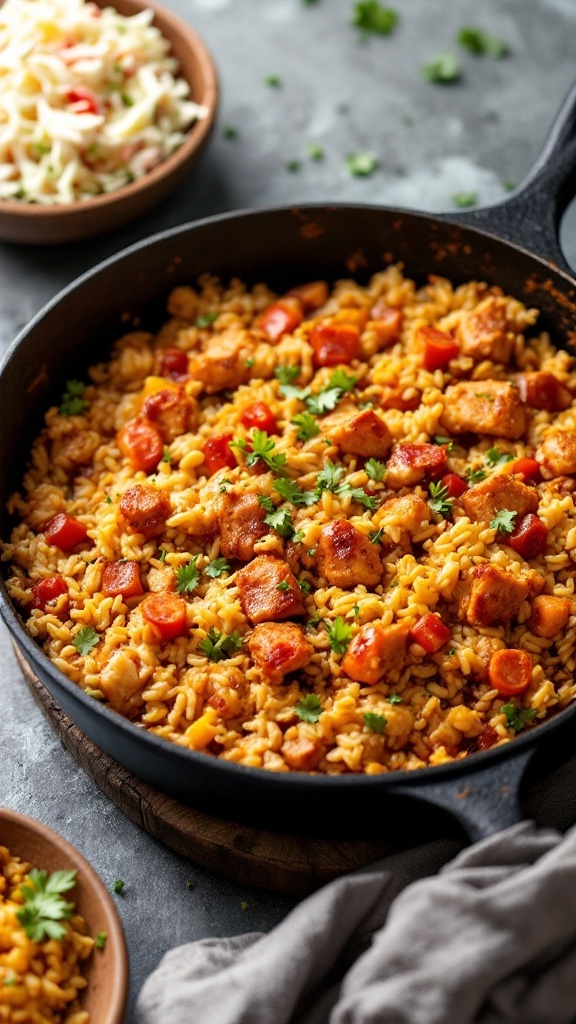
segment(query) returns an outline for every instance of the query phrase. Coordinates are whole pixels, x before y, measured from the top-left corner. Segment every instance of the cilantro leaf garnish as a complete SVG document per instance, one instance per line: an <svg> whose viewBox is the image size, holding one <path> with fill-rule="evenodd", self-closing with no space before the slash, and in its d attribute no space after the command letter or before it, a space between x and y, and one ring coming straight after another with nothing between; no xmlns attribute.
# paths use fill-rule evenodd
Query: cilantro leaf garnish
<svg viewBox="0 0 576 1024"><path fill-rule="evenodd" d="M363 720L366 728L373 732L380 734L384 733L387 723L386 717L380 714L369 712L363 714Z"/></svg>
<svg viewBox="0 0 576 1024"><path fill-rule="evenodd" d="M358 152L348 154L345 160L345 164L351 175L359 177L366 177L371 175L379 166L379 160L374 154L368 151L356 151Z"/></svg>
<svg viewBox="0 0 576 1024"><path fill-rule="evenodd" d="M225 558L223 557L218 557L209 563L206 567L204 571L207 576L211 578L219 578L222 574L230 572L230 567Z"/></svg>
<svg viewBox="0 0 576 1024"><path fill-rule="evenodd" d="M393 693L388 696L388 703L393 704L399 704L403 702L403 698L397 694Z"/></svg>
<svg viewBox="0 0 576 1024"><path fill-rule="evenodd" d="M201 329L210 326L217 318L218 314L214 312L206 312L198 316L194 322L195 326Z"/></svg>
<svg viewBox="0 0 576 1024"><path fill-rule="evenodd" d="M472 467L468 467L466 471L466 479L469 484L473 484L484 479L487 475L485 471L481 469L472 470Z"/></svg>
<svg viewBox="0 0 576 1024"><path fill-rule="evenodd" d="M86 626L81 629L72 640L73 645L82 656L86 656L98 643L100 638L96 630L91 626Z"/></svg>
<svg viewBox="0 0 576 1024"><path fill-rule="evenodd" d="M446 446L448 452L452 451L454 445L454 441L450 438L445 436L439 435L434 435L432 438L432 443L439 446Z"/></svg>
<svg viewBox="0 0 576 1024"><path fill-rule="evenodd" d="M377 0L357 0L354 7L351 25L357 28L364 34L389 35L397 25L399 15L395 9L385 7Z"/></svg>
<svg viewBox="0 0 576 1024"><path fill-rule="evenodd" d="M338 616L334 621L331 626L327 626L327 630L331 648L336 654L344 654L348 646L352 636L353 630L353 626L346 623L342 616Z"/></svg>
<svg viewBox="0 0 576 1024"><path fill-rule="evenodd" d="M381 528L376 531L369 533L369 538L372 543L376 545L381 543L381 539L384 532L384 528Z"/></svg>
<svg viewBox="0 0 576 1024"><path fill-rule="evenodd" d="M116 879L113 884L113 889L116 894L123 895L124 893L125 885L124 881L120 879Z"/></svg>
<svg viewBox="0 0 576 1024"><path fill-rule="evenodd" d="M295 529L291 514L288 508L283 507L268 513L264 518L264 522L276 531L283 539L292 539L295 535Z"/></svg>
<svg viewBox="0 0 576 1024"><path fill-rule="evenodd" d="M310 412L303 412L295 415L291 422L298 427L297 440L306 441L318 435L320 431L319 426Z"/></svg>
<svg viewBox="0 0 576 1024"><path fill-rule="evenodd" d="M317 500L314 491L302 491L295 481L287 478L281 478L273 482L273 487L281 496L285 500L295 505L309 506Z"/></svg>
<svg viewBox="0 0 576 1024"><path fill-rule="evenodd" d="M310 582L304 579L298 581L299 586L303 594L308 594L312 591L312 586Z"/></svg>
<svg viewBox="0 0 576 1024"><path fill-rule="evenodd" d="M66 388L58 411L63 415L78 415L85 411L88 407L88 403L83 397L85 390L85 383L75 380L69 380L66 384Z"/></svg>
<svg viewBox="0 0 576 1024"><path fill-rule="evenodd" d="M427 503L431 510L446 519L451 513L453 505L453 499L448 497L448 488L440 482L431 482L429 486L429 492L430 496Z"/></svg>
<svg viewBox="0 0 576 1024"><path fill-rule="evenodd" d="M275 448L275 441L269 437L268 432L255 428L249 442L242 439L233 440L229 442L229 446L244 451L247 466L252 467L261 459L271 470L278 472L286 461L286 455L282 453L272 454Z"/></svg>
<svg viewBox="0 0 576 1024"><path fill-rule="evenodd" d="M495 466L509 461L513 461L513 456L503 452L496 447L492 447L487 451L486 456L487 461L490 466Z"/></svg>
<svg viewBox="0 0 576 1024"><path fill-rule="evenodd" d="M364 469L369 478L375 481L382 481L387 473L387 469L386 464L373 458L369 458L365 464Z"/></svg>
<svg viewBox="0 0 576 1024"><path fill-rule="evenodd" d="M176 571L176 591L179 593L186 593L194 591L200 582L200 573L197 567L197 563L200 556L196 555L185 565L179 567Z"/></svg>
<svg viewBox="0 0 576 1024"><path fill-rule="evenodd" d="M107 939L107 932L103 931L95 933L94 940L94 944L95 948L102 951L105 947Z"/></svg>
<svg viewBox="0 0 576 1024"><path fill-rule="evenodd" d="M317 416L333 410L341 399L343 394L341 388L337 387L323 389L318 393L309 395L304 399L310 412Z"/></svg>
<svg viewBox="0 0 576 1024"><path fill-rule="evenodd" d="M506 534L513 532L516 517L518 513L515 511L504 509L499 511L495 517L490 523L490 527L497 530L498 532Z"/></svg>
<svg viewBox="0 0 576 1024"><path fill-rule="evenodd" d="M294 710L297 716L303 721L313 724L317 722L323 711L323 708L318 696L315 694L308 694L304 697L299 699L294 706Z"/></svg>
<svg viewBox="0 0 576 1024"><path fill-rule="evenodd" d="M282 385L291 384L293 380L297 378L300 374L301 370L301 366L295 366L281 365L276 367L275 371L275 375Z"/></svg>
<svg viewBox="0 0 576 1024"><path fill-rule="evenodd" d="M243 639L235 631L229 634L225 634L214 628L211 628L205 639L199 643L199 649L207 658L213 662L217 662L229 658L239 650L243 643Z"/></svg>
<svg viewBox="0 0 576 1024"><path fill-rule="evenodd" d="M459 43L473 55L482 56L486 55L495 59L500 59L504 57L510 52L507 44L499 38L486 33L477 28L471 27L463 27L458 33L456 38Z"/></svg>
<svg viewBox="0 0 576 1024"><path fill-rule="evenodd" d="M24 899L23 905L16 910L16 917L23 926L27 936L34 942L42 942L46 939L62 940L66 934L66 927L58 922L72 918L75 905L64 900L61 894L73 888L76 883L76 870L64 870L56 871L49 875L47 871L33 868L29 873L26 883L20 885L20 892Z"/></svg>
<svg viewBox="0 0 576 1024"><path fill-rule="evenodd" d="M369 496L363 488L359 487L353 487L348 483L343 483L337 489L336 494L341 497L349 497L369 510L373 511L377 508L378 502L377 497Z"/></svg>
<svg viewBox="0 0 576 1024"><path fill-rule="evenodd" d="M278 591L284 592L290 590L290 585L286 580L283 580L275 586Z"/></svg>
<svg viewBox="0 0 576 1024"><path fill-rule="evenodd" d="M350 392L355 386L357 382L357 378L348 374L341 368L334 371L329 380L329 388L339 388L344 393Z"/></svg>
<svg viewBox="0 0 576 1024"><path fill-rule="evenodd" d="M504 714L506 719L506 725L516 733L522 730L536 716L536 711L532 709L528 709L520 708L510 702L502 706L501 710Z"/></svg>
<svg viewBox="0 0 576 1024"><path fill-rule="evenodd" d="M315 493L319 497L324 490L330 491L336 493L342 477L345 471L344 467L338 466L327 459L324 468L317 476Z"/></svg>
<svg viewBox="0 0 576 1024"><path fill-rule="evenodd" d="M432 83L448 83L458 80L460 76L460 65L458 59L453 55L449 53L443 53L435 56L428 61L422 68L422 73L426 80Z"/></svg>
<svg viewBox="0 0 576 1024"><path fill-rule="evenodd" d="M452 195L452 202L455 207L460 208L465 208L477 205L478 201L478 196L476 192L459 192Z"/></svg>

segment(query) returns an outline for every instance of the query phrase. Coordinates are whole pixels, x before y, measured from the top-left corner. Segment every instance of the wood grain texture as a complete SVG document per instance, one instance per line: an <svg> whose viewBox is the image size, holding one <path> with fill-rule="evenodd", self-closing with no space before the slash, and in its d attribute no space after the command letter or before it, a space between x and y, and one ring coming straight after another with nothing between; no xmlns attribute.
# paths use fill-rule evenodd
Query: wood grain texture
<svg viewBox="0 0 576 1024"><path fill-rule="evenodd" d="M240 884L299 897L307 895L334 878L368 864L392 851L383 841L368 839L324 839L311 836L272 832L210 815L166 795L135 776L103 752L67 717L15 647L25 678L38 705L66 749L106 796L131 820L164 845L193 862Z"/></svg>

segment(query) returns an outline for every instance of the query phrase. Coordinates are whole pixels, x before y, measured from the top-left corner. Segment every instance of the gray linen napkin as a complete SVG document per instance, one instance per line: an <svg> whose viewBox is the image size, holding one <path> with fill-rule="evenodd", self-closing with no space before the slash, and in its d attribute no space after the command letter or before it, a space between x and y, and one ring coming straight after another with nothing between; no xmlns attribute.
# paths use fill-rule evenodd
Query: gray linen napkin
<svg viewBox="0 0 576 1024"><path fill-rule="evenodd" d="M199 940L168 951L142 987L136 1009L139 1024L509 1024L570 1024L576 1015L576 825L565 834L527 820L462 851L454 841L437 841L388 858L331 882L304 900L268 934L252 933L226 939Z"/></svg>

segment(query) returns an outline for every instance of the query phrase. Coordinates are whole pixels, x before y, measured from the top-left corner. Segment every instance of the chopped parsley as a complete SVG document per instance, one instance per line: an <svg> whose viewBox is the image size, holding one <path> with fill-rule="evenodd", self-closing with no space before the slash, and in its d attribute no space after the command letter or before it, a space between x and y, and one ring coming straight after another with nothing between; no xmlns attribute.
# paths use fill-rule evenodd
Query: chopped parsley
<svg viewBox="0 0 576 1024"><path fill-rule="evenodd" d="M82 656L86 656L98 643L100 638L96 630L91 626L86 626L81 629L72 640L73 645Z"/></svg>
<svg viewBox="0 0 576 1024"><path fill-rule="evenodd" d="M425 79L431 83L450 83L456 81L460 78L460 65L458 59L453 55L449 53L442 53L435 56L428 61L422 68L422 73Z"/></svg>
<svg viewBox="0 0 576 1024"><path fill-rule="evenodd" d="M275 586L278 591L285 592L289 590L290 590L290 584L285 580L282 581Z"/></svg>
<svg viewBox="0 0 576 1024"><path fill-rule="evenodd" d="M264 82L268 85L272 87L278 87L282 84L279 76L275 74L270 74L265 77Z"/></svg>
<svg viewBox="0 0 576 1024"><path fill-rule="evenodd" d="M364 150L348 154L345 160L346 166L350 174L356 177L366 177L371 175L379 166L379 160L373 153Z"/></svg>
<svg viewBox="0 0 576 1024"><path fill-rule="evenodd" d="M514 529L515 520L518 512L504 509L499 511L495 517L490 523L490 527L497 530L499 533L507 534L511 533Z"/></svg>
<svg viewBox="0 0 576 1024"><path fill-rule="evenodd" d="M312 591L312 586L309 581L303 579L298 581L299 586L303 594L308 594Z"/></svg>
<svg viewBox="0 0 576 1024"><path fill-rule="evenodd" d="M383 734L386 728L387 720L383 715L371 712L363 713L363 720L366 728L373 732L380 734Z"/></svg>
<svg viewBox="0 0 576 1024"><path fill-rule="evenodd" d="M113 890L116 894L123 895L124 893L125 885L124 880L118 879L113 882Z"/></svg>
<svg viewBox="0 0 576 1024"><path fill-rule="evenodd" d="M321 415L334 409L343 396L342 388L336 387L328 387L315 394L309 394L303 398L310 412L316 415Z"/></svg>
<svg viewBox="0 0 576 1024"><path fill-rule="evenodd" d="M375 481L382 481L387 473L387 468L384 462L379 461L374 458L370 458L365 464L364 469L369 478Z"/></svg>
<svg viewBox="0 0 576 1024"><path fill-rule="evenodd" d="M101 931L96 933L94 937L94 944L95 948L101 951L105 948L106 943L107 939L107 932Z"/></svg>
<svg viewBox="0 0 576 1024"><path fill-rule="evenodd" d="M466 479L469 484L473 484L482 480L487 476L486 472L482 469L477 469L475 470L470 467L468 467L466 471Z"/></svg>
<svg viewBox="0 0 576 1024"><path fill-rule="evenodd" d="M246 368L251 369L254 364L254 357L250 357L245 360L245 364Z"/></svg>
<svg viewBox="0 0 576 1024"><path fill-rule="evenodd" d="M158 555L158 557L161 562L165 562L166 561L167 551L164 549L160 549Z"/></svg>
<svg viewBox="0 0 576 1024"><path fill-rule="evenodd" d="M341 479L345 472L345 468L334 464L330 460L326 460L324 468L318 475L316 481L316 493L319 498L321 494L325 490L336 493L340 484Z"/></svg>
<svg viewBox="0 0 576 1024"><path fill-rule="evenodd" d="M536 711L532 709L528 709L520 708L510 702L502 706L501 710L504 714L506 719L506 725L516 733L522 730L536 716Z"/></svg>
<svg viewBox="0 0 576 1024"><path fill-rule="evenodd" d="M471 27L463 27L457 34L457 42L472 54L478 56L488 56L494 59L500 59L508 55L509 51L508 45L498 37L488 34L477 28Z"/></svg>
<svg viewBox="0 0 576 1024"><path fill-rule="evenodd" d="M72 918L75 905L64 900L61 894L73 888L76 883L76 870L58 870L49 875L47 871L34 868L29 873L27 882L21 885L19 890L25 902L16 911L16 916L28 937L35 942L42 942L47 939L62 940L66 934L66 926L58 922Z"/></svg>
<svg viewBox="0 0 576 1024"><path fill-rule="evenodd" d="M276 508L271 498L267 496L259 495L258 500L267 513L264 519L264 523L274 529L285 539L290 539L296 537L292 516L288 508Z"/></svg>
<svg viewBox="0 0 576 1024"><path fill-rule="evenodd" d="M431 482L429 486L429 492L430 496L427 503L431 510L445 519L451 514L454 500L448 497L448 488L440 482Z"/></svg>
<svg viewBox="0 0 576 1024"><path fill-rule="evenodd" d="M223 127L223 134L226 139L231 140L236 138L238 133L236 128L232 126L228 125Z"/></svg>
<svg viewBox="0 0 576 1024"><path fill-rule="evenodd" d="M344 654L350 642L353 631L353 626L346 623L342 616L338 616L334 621L331 626L327 626L327 629L330 645L333 651L338 654Z"/></svg>
<svg viewBox="0 0 576 1024"><path fill-rule="evenodd" d="M395 693L393 693L388 696L388 703L395 705L395 704L399 704L403 702L403 698L399 695Z"/></svg>
<svg viewBox="0 0 576 1024"><path fill-rule="evenodd" d="M342 369L337 369L331 376L329 382L330 389L331 388L335 387L340 389L343 393L347 393L353 390L357 382L357 378L348 374Z"/></svg>
<svg viewBox="0 0 576 1024"><path fill-rule="evenodd" d="M217 662L229 658L239 650L243 643L243 639L236 633L225 634L212 627L206 637L206 638L199 643L199 649L207 658L213 662Z"/></svg>
<svg viewBox="0 0 576 1024"><path fill-rule="evenodd" d="M308 694L304 697L299 699L296 703L294 709L297 716L303 721L313 724L317 722L323 711L323 708L318 696L315 694Z"/></svg>
<svg viewBox="0 0 576 1024"><path fill-rule="evenodd" d="M377 0L357 0L354 7L351 25L359 30L363 35L372 34L385 36L390 34L396 26L398 21L398 14L396 10L384 6Z"/></svg>
<svg viewBox="0 0 576 1024"><path fill-rule="evenodd" d="M369 534L370 541L374 544L380 544L384 530L385 529L381 528L376 531Z"/></svg>
<svg viewBox="0 0 576 1024"><path fill-rule="evenodd" d="M308 146L308 155L311 160L317 161L321 161L324 157L324 150L319 144L313 143Z"/></svg>
<svg viewBox="0 0 576 1024"><path fill-rule="evenodd" d="M223 557L218 557L209 563L206 567L204 571L207 576L211 578L219 578L221 575L230 571L230 567L225 558Z"/></svg>
<svg viewBox="0 0 576 1024"><path fill-rule="evenodd" d="M348 483L343 483L337 489L336 494L340 497L349 497L354 501L360 504L371 511L375 511L378 504L378 498L368 495L364 489L360 487L353 487Z"/></svg>
<svg viewBox="0 0 576 1024"><path fill-rule="evenodd" d="M197 567L197 563L200 556L196 555L186 564L177 569L175 573L176 577L176 590L179 594L192 592L198 586L200 579L200 573Z"/></svg>
<svg viewBox="0 0 576 1024"><path fill-rule="evenodd" d="M164 451L162 459L162 462L169 464L171 463L172 459L169 448L168 447L164 447Z"/></svg>
<svg viewBox="0 0 576 1024"><path fill-rule="evenodd" d="M106 495L104 501L108 504L112 504L112 499L110 495Z"/></svg>
<svg viewBox="0 0 576 1024"><path fill-rule="evenodd" d="M286 163L286 170L293 173L299 171L300 167L300 161L296 159L292 159Z"/></svg>
<svg viewBox="0 0 576 1024"><path fill-rule="evenodd" d="M495 466L513 460L513 456L502 452L501 450L496 447L492 447L487 451L486 456L487 461L490 466Z"/></svg>
<svg viewBox="0 0 576 1024"><path fill-rule="evenodd" d="M228 443L230 447L239 449L245 452L246 466L252 467L261 459L271 470L278 472L286 461L286 455L282 453L273 454L276 443L269 437L268 432L255 428L249 442L242 439L233 440Z"/></svg>
<svg viewBox="0 0 576 1024"><path fill-rule="evenodd" d="M275 371L275 375L282 385L286 385L291 384L293 380L297 378L300 374L301 370L301 366L295 366L281 365L276 367Z"/></svg>
<svg viewBox="0 0 576 1024"><path fill-rule="evenodd" d="M308 506L312 504L317 500L315 492L311 491L302 491L296 482L292 480L284 478L280 478L274 482L273 487L281 496L285 500L290 502L295 505L301 505Z"/></svg>
<svg viewBox="0 0 576 1024"><path fill-rule="evenodd" d="M306 441L318 435L321 430L310 412L303 412L295 415L291 422L298 427L297 440Z"/></svg>
<svg viewBox="0 0 576 1024"><path fill-rule="evenodd" d="M459 192L452 195L452 204L458 208L467 208L476 205L478 201L478 196L476 192Z"/></svg>
<svg viewBox="0 0 576 1024"><path fill-rule="evenodd" d="M218 314L214 312L206 312L198 316L194 322L196 327L201 329L210 326L217 318Z"/></svg>
<svg viewBox="0 0 576 1024"><path fill-rule="evenodd" d="M448 452L452 451L454 445L454 441L450 438L445 436L439 435L434 435L432 438L432 443L439 446L446 446Z"/></svg>
<svg viewBox="0 0 576 1024"><path fill-rule="evenodd" d="M88 404L83 397L85 390L85 383L75 380L69 380L66 384L66 388L61 401L59 412L63 415L79 415L88 408Z"/></svg>

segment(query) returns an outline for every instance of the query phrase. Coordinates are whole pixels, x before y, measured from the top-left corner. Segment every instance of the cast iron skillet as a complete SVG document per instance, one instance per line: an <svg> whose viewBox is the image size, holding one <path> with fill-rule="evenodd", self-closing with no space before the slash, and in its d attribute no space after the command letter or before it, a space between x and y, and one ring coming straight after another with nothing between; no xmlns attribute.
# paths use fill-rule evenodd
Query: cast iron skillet
<svg viewBox="0 0 576 1024"><path fill-rule="evenodd" d="M213 272L226 281L235 275L251 283L262 279L278 289L311 279L355 276L362 281L391 261L402 261L406 274L423 282L431 272L458 282L483 278L542 311L537 330L549 329L557 346L571 345L576 321L576 282L559 248L559 220L576 190L576 86L564 103L538 161L522 185L501 204L455 216L437 216L367 205L305 205L225 214L175 228L132 246L84 275L49 303L19 335L6 357L0 375L0 508L19 484L33 436L40 427L43 411L61 395L65 380L85 373L88 366L106 357L110 343L133 325L153 328L165 318L165 295L178 283L192 283L202 271ZM177 747L142 730L89 697L55 668L24 629L19 615L2 586L0 610L18 647L59 705L95 744L140 778L179 799L239 818L271 821L278 809L283 827L292 829L311 813L318 822L332 816L352 823L359 808L370 806L372 817L391 828L407 801L417 814L430 813L430 805L450 810L473 841L520 819L519 790L524 773L535 751L572 741L576 734L576 704L508 744L444 766L372 776L321 777L300 773L280 774L234 765ZM2 536L8 536L10 524L5 510L0 525Z"/></svg>

